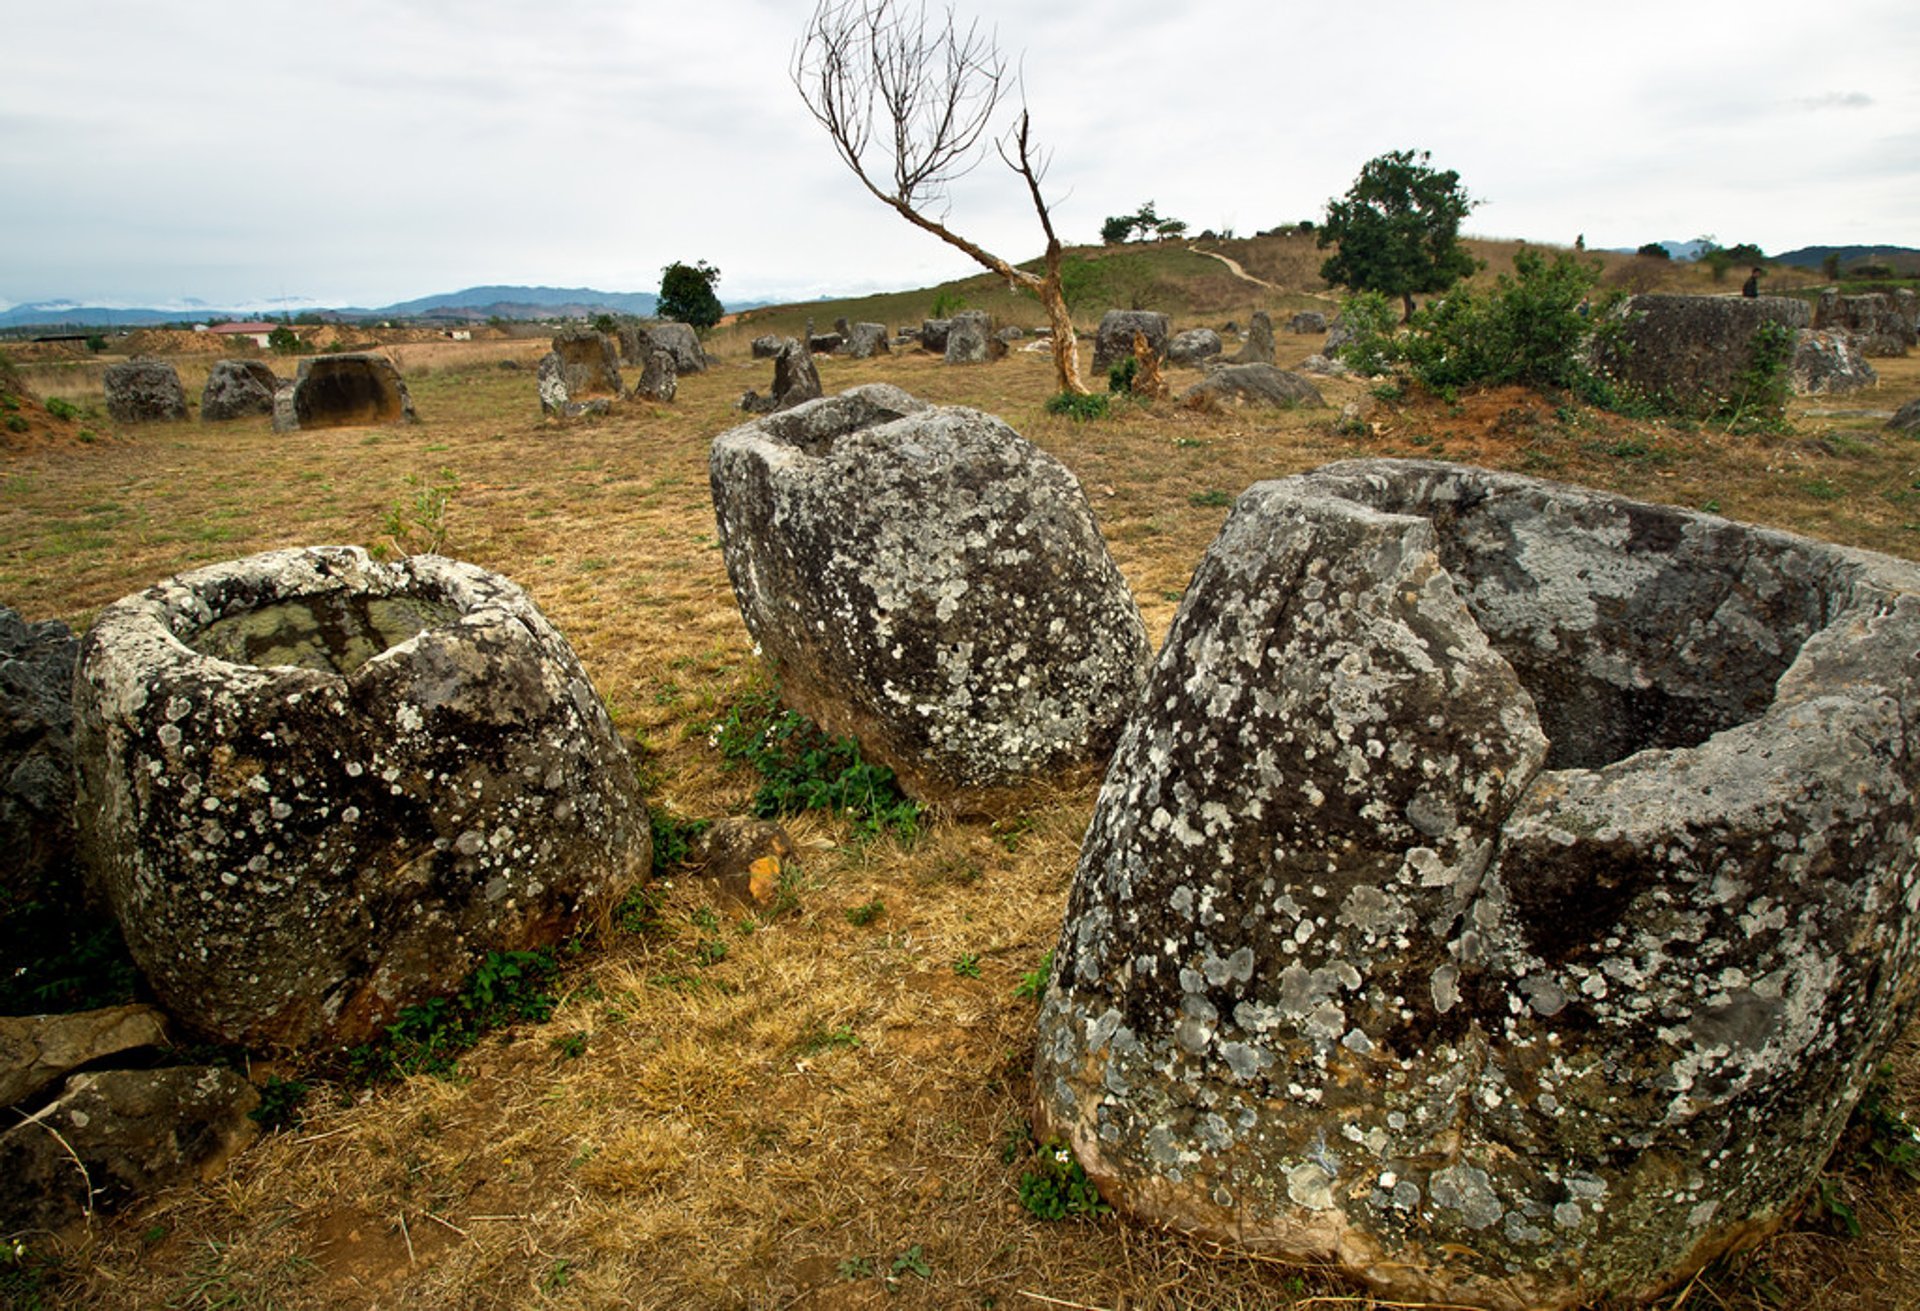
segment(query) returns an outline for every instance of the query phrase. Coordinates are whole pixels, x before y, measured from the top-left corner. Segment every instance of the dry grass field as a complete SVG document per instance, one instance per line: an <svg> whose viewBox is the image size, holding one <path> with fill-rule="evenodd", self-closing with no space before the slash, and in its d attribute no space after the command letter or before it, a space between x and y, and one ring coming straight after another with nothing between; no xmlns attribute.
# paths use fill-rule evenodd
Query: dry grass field
<svg viewBox="0 0 1920 1311"><path fill-rule="evenodd" d="M1052 945L1093 793L1035 795L1026 813L994 825L934 818L915 840L860 840L831 817L789 823L802 850L796 907L774 917L750 913L686 870L663 883L653 926L602 936L567 965L553 1017L487 1036L449 1079L421 1076L367 1090L321 1084L297 1127L264 1136L220 1180L176 1189L79 1232L30 1240L59 1269L40 1294L48 1305L99 1308L1243 1308L1383 1306L1328 1275L1102 1219L1043 1223L1024 1212L1002 1147L1025 1133L1033 1000L1016 993ZM96 411L0 449L0 602L80 627L104 604L183 568L277 547L334 542L388 545L391 510L407 519L422 488L446 489L444 552L513 577L572 641L642 763L652 804L687 819L744 813L754 780L723 762L708 736L714 720L763 682L718 553L705 464L709 439L742 419L733 402L771 374L746 343L784 318L771 312L715 334L716 368L682 380L673 405L631 402L604 419L562 424L540 418L531 366L543 342L412 343L393 348L419 408L419 425L273 434L264 420L117 429L100 416L96 363L25 364L29 385ZM1883 361L1879 391L1796 405L1790 432L1759 437L1565 408L1520 391L1467 396L1460 404L1378 400L1357 380L1326 384L1331 410L1198 412L1164 401L1081 425L1045 413L1052 373L1045 353L1016 353L997 365L951 369L922 354L818 363L828 391L883 379L931 401L990 409L1075 470L1157 641L1232 498L1252 482L1351 456L1401 455L1463 460L1579 482L1920 558L1920 445L1884 431L1885 415L1920 392L1920 360ZM1831 1178L1863 1229L1849 1239L1810 1218L1665 1300L1663 1307L1863 1309L1920 1306L1920 1201L1912 1184L1836 1164ZM1913 1037L1899 1060L1894 1104L1920 1113ZM1336 435L1333 416L1350 399L1372 405L1364 435ZM1283 367L1320 343L1281 335ZM209 361L181 360L192 396ZM888 320L925 315L926 293Z"/></svg>

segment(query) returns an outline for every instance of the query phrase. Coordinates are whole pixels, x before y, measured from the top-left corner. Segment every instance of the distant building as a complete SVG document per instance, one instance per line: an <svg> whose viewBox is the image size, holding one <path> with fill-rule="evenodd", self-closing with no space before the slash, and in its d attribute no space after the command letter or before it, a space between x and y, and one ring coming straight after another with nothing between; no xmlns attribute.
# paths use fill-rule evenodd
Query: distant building
<svg viewBox="0 0 1920 1311"><path fill-rule="evenodd" d="M209 331L215 335L230 338L248 337L259 347L263 349L268 348L270 335L279 325L268 322L230 322L212 326Z"/></svg>

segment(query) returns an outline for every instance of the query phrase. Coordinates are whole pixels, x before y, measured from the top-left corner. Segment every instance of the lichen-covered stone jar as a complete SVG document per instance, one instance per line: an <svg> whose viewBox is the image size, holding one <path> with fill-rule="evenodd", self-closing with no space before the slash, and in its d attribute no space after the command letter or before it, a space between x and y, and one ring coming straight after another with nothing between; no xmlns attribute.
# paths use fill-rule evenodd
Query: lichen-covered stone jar
<svg viewBox="0 0 1920 1311"><path fill-rule="evenodd" d="M352 546L280 550L179 575L106 608L83 640L75 681L79 831L90 879L118 917L131 952L164 1005L200 1035L255 1047L306 1048L369 1038L403 1006L455 989L487 952L552 944L646 876L651 854L648 817L628 758L574 651L515 584L475 566L429 555L379 563Z"/></svg>
<svg viewBox="0 0 1920 1311"><path fill-rule="evenodd" d="M1085 843L1039 1022L1035 1085L1041 1131L1065 1141L1120 1210L1224 1241L1339 1264L1391 1297L1502 1308L1564 1307L1595 1296L1645 1297L1771 1229L1798 1204L1920 991L1914 723L1920 723L1920 570L1909 563L1602 494L1458 466L1387 461L1342 464L1247 491L1200 567L1107 778Z"/></svg>
<svg viewBox="0 0 1920 1311"><path fill-rule="evenodd" d="M1055 785L1103 765L1136 701L1151 654L1140 612L1106 547L1085 496L1070 471L992 415L960 407L931 407L894 386L875 384L806 403L721 434L711 446L710 477L725 562L748 630L778 671L784 700L831 730L856 737L866 755L891 767L914 797L963 812L992 812L1041 785Z"/></svg>

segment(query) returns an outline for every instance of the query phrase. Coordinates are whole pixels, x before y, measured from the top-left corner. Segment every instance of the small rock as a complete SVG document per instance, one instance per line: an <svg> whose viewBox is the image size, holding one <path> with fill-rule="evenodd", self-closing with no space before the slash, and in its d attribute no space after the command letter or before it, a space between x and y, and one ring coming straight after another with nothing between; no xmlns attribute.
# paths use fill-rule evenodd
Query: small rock
<svg viewBox="0 0 1920 1311"><path fill-rule="evenodd" d="M138 1048L164 1045L167 1041L163 1013L148 1005L127 1005L82 1012L43 1016L0 1016L0 1107L11 1106L27 1099L79 1067L109 1055Z"/></svg>

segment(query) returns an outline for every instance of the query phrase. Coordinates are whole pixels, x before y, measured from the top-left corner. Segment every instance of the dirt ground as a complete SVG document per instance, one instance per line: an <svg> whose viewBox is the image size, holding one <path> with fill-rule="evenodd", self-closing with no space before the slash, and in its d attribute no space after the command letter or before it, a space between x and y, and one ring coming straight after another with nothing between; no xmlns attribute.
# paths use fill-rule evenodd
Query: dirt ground
<svg viewBox="0 0 1920 1311"><path fill-rule="evenodd" d="M567 965L553 1017L488 1036L448 1079L422 1076L366 1090L324 1081L307 1098L304 1123L263 1137L221 1178L173 1189L121 1214L26 1241L55 1267L38 1293L46 1305L105 1308L912 1307L1220 1308L1384 1306L1325 1273L1106 1219L1045 1223L1018 1205L1034 1000L1019 994L1053 942L1093 792L1036 793L1024 812L994 825L933 818L917 838L862 841L831 817L790 821L801 855L797 906L773 918L748 911L687 870L665 880L651 928L601 937ZM628 402L605 419L563 424L540 418L531 364L544 342L397 343L421 424L274 435L265 419L115 430L74 367L47 361L23 369L37 393L75 396L94 441L36 426L46 438L0 448L0 599L26 615L84 625L100 606L182 568L282 546L343 542L386 546L423 485L448 487L442 549L517 580L571 640L640 760L653 806L687 819L744 813L754 784L711 745L713 723L763 680L718 554L705 462L710 438L741 420L734 401L771 372L723 328L711 372L683 377L673 405ZM948 368L921 354L819 363L828 391L877 380L995 412L1075 470L1157 642L1234 496L1254 481L1357 455L1460 459L1577 481L1920 559L1920 444L1884 431L1885 415L1920 392L1920 361L1883 361L1881 389L1860 398L1798 402L1790 430L1756 435L1597 414L1513 390L1469 396L1456 406L1381 395L1365 380L1328 380L1328 410L1202 412L1168 400L1081 425L1043 411L1053 383L1045 355L1018 352L992 367ZM1860 1221L1856 1238L1811 1218L1663 1300L1664 1308L1860 1310L1920 1306L1920 1201L1912 1184L1837 1164L1829 1178ZM1895 1061L1895 1105L1920 1112L1912 1035ZM1319 348L1317 338L1281 338L1283 365ZM1360 430L1336 429L1345 403L1367 407Z"/></svg>

